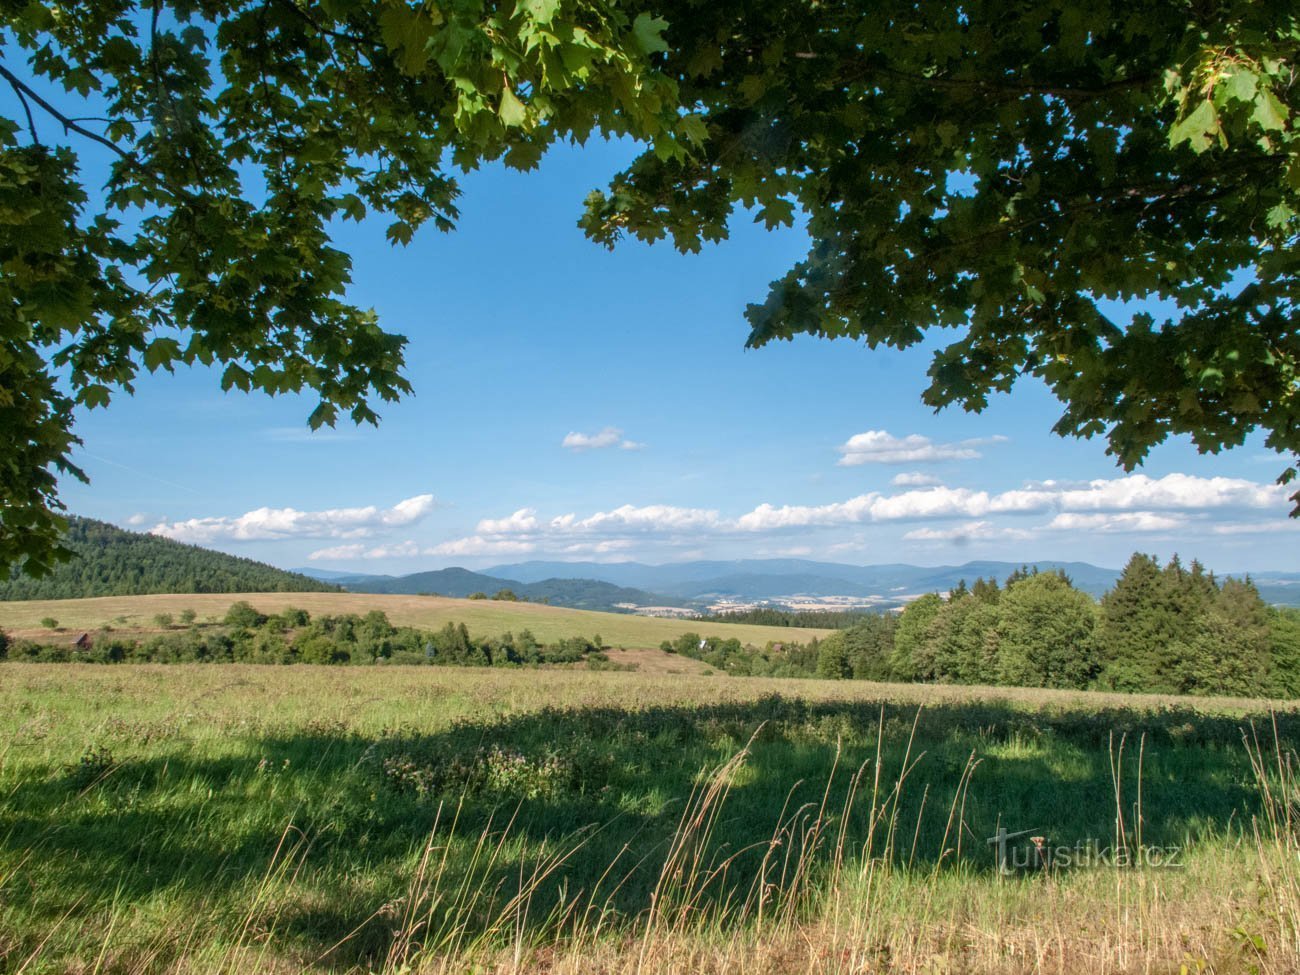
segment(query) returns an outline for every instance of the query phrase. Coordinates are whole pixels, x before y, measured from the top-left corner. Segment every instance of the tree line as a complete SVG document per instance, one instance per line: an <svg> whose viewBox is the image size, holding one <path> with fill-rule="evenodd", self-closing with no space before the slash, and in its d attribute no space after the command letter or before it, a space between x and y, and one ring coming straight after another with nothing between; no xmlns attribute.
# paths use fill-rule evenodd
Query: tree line
<svg viewBox="0 0 1300 975"><path fill-rule="evenodd" d="M706 623L737 623L770 626L834 629L842 629L853 625L876 611L865 609L841 610L832 609L812 610L791 610L768 606L761 606L742 610L732 610L689 617L689 622Z"/></svg>
<svg viewBox="0 0 1300 975"><path fill-rule="evenodd" d="M1217 579L1197 562L1185 567L1176 556L1163 567L1150 555L1134 554L1114 587L1099 602L1074 587L1064 573L1017 571L1000 586L994 578L961 585L945 596L931 593L912 601L897 618L873 617L825 638L818 646L816 671L823 677L1161 693L1294 697L1300 695L1300 611L1267 606L1249 579Z"/></svg>
<svg viewBox="0 0 1300 975"><path fill-rule="evenodd" d="M544 643L527 630L484 639L470 634L465 624L448 624L436 631L393 625L382 611L312 617L306 610L291 608L275 615L262 614L245 600L234 604L219 624L196 624L192 613L184 614L183 626L173 627L169 616L154 621L168 629L161 633L139 638L105 629L93 634L88 647L45 644L24 640L7 640L0 631L0 659L30 662L157 663L366 664L397 664L495 666L587 663L595 668L612 667L603 651L602 638L575 636Z"/></svg>

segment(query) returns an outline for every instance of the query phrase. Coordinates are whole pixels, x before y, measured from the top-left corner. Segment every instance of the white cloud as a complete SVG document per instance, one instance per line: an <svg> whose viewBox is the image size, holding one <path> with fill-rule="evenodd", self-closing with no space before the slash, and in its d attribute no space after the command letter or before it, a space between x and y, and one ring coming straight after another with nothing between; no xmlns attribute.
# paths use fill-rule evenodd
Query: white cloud
<svg viewBox="0 0 1300 975"><path fill-rule="evenodd" d="M344 561L361 559L370 560L380 559L411 558L425 553L411 540L398 543L369 547L360 543L354 543L324 548L311 552L307 558L312 561Z"/></svg>
<svg viewBox="0 0 1300 975"><path fill-rule="evenodd" d="M485 537L480 535L446 541L426 550L426 554L444 556L469 556L526 554L536 549L535 543L528 541Z"/></svg>
<svg viewBox="0 0 1300 975"><path fill-rule="evenodd" d="M916 487L891 493L871 492L823 505L776 505L765 502L738 516L726 517L716 510L668 505L626 505L584 516L572 512L547 519L524 507L505 517L480 521L474 536L446 541L429 552L440 555L479 555L545 551L561 553L621 551L650 542L669 545L698 545L702 538L774 535L821 529L845 529L851 526L914 521L963 521L956 525L923 525L902 536L909 541L954 541L997 538L1023 540L1037 536L1038 531L1147 532L1206 527L1211 512L1256 509L1281 517L1285 510L1285 489L1238 479L1171 474L1161 478L1135 475L1081 482L1042 481L999 493L940 485ZM993 515L1053 515L1048 523L1032 527L996 524Z"/></svg>
<svg viewBox="0 0 1300 975"><path fill-rule="evenodd" d="M837 448L842 455L837 466L856 466L869 463L886 464L924 463L951 460L970 460L982 457L977 447L1007 440L1001 436L968 440L955 443L935 443L930 438L916 434L898 438L883 430L871 430L853 436L844 444Z"/></svg>
<svg viewBox="0 0 1300 975"><path fill-rule="evenodd" d="M1280 521L1256 522L1244 522L1240 521L1215 523L1210 530L1213 534L1230 536L1242 534L1276 534L1286 532L1294 533L1300 530L1300 522L1287 518L1284 523Z"/></svg>
<svg viewBox="0 0 1300 975"><path fill-rule="evenodd" d="M371 537L382 532L410 525L422 519L435 507L434 495L425 494L406 499L389 508L366 507L303 511L292 508L259 508L236 517L203 517L174 522L160 522L151 529L151 533L184 542L200 544L222 540L249 541L294 538L329 538L354 539Z"/></svg>
<svg viewBox="0 0 1300 975"><path fill-rule="evenodd" d="M128 525L137 527L145 524L151 519L149 515L144 513L134 513L125 520Z"/></svg>
<svg viewBox="0 0 1300 975"><path fill-rule="evenodd" d="M950 528L920 528L909 531L903 535L903 540L916 541L937 541L961 543L977 540L1005 539L1026 540L1036 536L1035 531L1012 528L1000 527L988 521L981 520L963 523Z"/></svg>
<svg viewBox="0 0 1300 975"><path fill-rule="evenodd" d="M538 526L535 508L521 508L505 518L497 519L482 519L477 526L477 532L484 535L509 534L535 531Z"/></svg>
<svg viewBox="0 0 1300 975"><path fill-rule="evenodd" d="M1075 531L1094 533L1137 533L1171 531L1187 528L1189 521L1184 515L1159 514L1147 511L1115 513L1062 513L1057 515L1045 526L1048 530Z"/></svg>
<svg viewBox="0 0 1300 975"><path fill-rule="evenodd" d="M562 447L575 451L581 451L616 447L625 450L641 450L647 445L623 437L623 430L616 427L606 427L593 434L571 431L563 438Z"/></svg>
<svg viewBox="0 0 1300 975"><path fill-rule="evenodd" d="M625 505L610 511L597 513L580 520L572 513L552 519L549 526L554 530L569 533L667 532L716 529L722 524L719 514L716 510L689 508L664 505L635 506Z"/></svg>
<svg viewBox="0 0 1300 975"><path fill-rule="evenodd" d="M907 487L920 487L935 486L942 483L940 479L931 475L920 472L908 472L895 475L890 482L892 486Z"/></svg>

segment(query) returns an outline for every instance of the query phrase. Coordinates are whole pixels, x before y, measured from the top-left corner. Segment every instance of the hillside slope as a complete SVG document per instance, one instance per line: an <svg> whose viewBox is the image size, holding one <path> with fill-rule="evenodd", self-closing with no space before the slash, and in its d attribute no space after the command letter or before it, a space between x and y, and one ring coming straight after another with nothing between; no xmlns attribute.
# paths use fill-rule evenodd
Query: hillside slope
<svg viewBox="0 0 1300 975"><path fill-rule="evenodd" d="M338 592L336 585L285 571L266 564L143 533L126 531L105 522L72 516L65 542L77 556L44 578L21 577L0 583L0 601L40 600L171 593L316 592Z"/></svg>
<svg viewBox="0 0 1300 975"><path fill-rule="evenodd" d="M110 624L117 632L156 631L155 615L162 613L176 615L187 609L195 610L200 620L221 619L234 602L245 599L263 613L278 613L289 607L305 609L314 617L381 610L394 624L436 630L449 623L464 623L475 637L491 637L527 629L544 642L576 636L601 636L604 643L611 647L654 648L689 631L760 646L770 641L805 643L833 632L825 629L710 622L705 623L622 614L604 613L531 603L452 599L440 597L351 593L291 593L279 592L242 595L158 595L0 603L0 629L22 638L47 639L51 635L40 623L47 616L56 619L68 635Z"/></svg>

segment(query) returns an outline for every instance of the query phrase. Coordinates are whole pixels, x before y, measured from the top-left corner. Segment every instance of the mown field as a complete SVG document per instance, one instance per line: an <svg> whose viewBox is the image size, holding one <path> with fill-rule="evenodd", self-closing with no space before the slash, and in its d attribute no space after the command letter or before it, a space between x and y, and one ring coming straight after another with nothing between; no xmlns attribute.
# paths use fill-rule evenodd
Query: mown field
<svg viewBox="0 0 1300 975"><path fill-rule="evenodd" d="M692 629L761 646L769 641L804 642L831 632L826 630L733 624L701 624L675 620L569 609L530 603L467 600L425 596L319 593L255 593L251 594L199 594L104 597L83 599L0 602L0 628L20 637L46 639L51 634L40 625L44 618L54 618L63 630L92 630L106 625L126 632L152 629L154 616L165 613L176 615L191 608L203 619L220 619L234 602L245 600L264 613L278 613L289 607L306 609L313 617L382 610L394 624L435 630L448 623L464 623L475 636L492 637L529 628L542 642L580 635L600 635L609 647L650 648Z"/></svg>
<svg viewBox="0 0 1300 975"><path fill-rule="evenodd" d="M1251 701L582 671L176 665L103 666L0 663L0 972L927 972L1293 972L1300 969L1295 796L1288 765L1300 714ZM1027 839L1011 844L1012 875L1000 876L988 839L1000 827L1042 835L1059 853L1052 869L1033 869ZM1061 862L1066 851L1090 850L1086 864Z"/></svg>

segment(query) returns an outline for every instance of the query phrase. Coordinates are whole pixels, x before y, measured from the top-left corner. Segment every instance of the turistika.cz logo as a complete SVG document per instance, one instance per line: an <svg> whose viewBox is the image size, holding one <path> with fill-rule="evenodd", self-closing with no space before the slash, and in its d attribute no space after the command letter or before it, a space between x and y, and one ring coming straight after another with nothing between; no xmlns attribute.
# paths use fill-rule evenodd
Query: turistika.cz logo
<svg viewBox="0 0 1300 975"><path fill-rule="evenodd" d="M1071 845L1054 844L1038 830L1033 829L1011 832L1002 826L987 842L993 849L998 872L1006 876L1024 871L1098 868L1125 868L1176 869L1184 866L1181 860L1182 848L1177 846L1156 846L1139 843L1117 844L1091 838L1080 840Z"/></svg>

